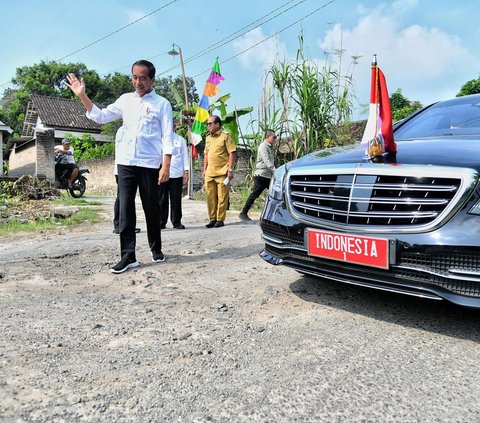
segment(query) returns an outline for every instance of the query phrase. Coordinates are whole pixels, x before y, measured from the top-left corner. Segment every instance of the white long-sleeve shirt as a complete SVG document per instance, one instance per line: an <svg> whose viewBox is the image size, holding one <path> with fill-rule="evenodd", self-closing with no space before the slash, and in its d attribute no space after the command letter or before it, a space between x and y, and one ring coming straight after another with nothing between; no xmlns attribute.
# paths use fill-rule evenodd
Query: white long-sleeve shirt
<svg viewBox="0 0 480 423"><path fill-rule="evenodd" d="M185 171L189 171L190 168L188 150L186 140L181 136L175 133L173 135L173 141L174 149L171 160L170 171L170 178L176 178L183 177Z"/></svg>
<svg viewBox="0 0 480 423"><path fill-rule="evenodd" d="M152 91L141 97L135 92L122 95L112 104L101 110L94 105L91 111L86 113L87 117L100 124L108 123L119 118L123 118L122 134L116 142L116 164L159 169L162 163L164 154L173 154L172 108L169 101Z"/></svg>

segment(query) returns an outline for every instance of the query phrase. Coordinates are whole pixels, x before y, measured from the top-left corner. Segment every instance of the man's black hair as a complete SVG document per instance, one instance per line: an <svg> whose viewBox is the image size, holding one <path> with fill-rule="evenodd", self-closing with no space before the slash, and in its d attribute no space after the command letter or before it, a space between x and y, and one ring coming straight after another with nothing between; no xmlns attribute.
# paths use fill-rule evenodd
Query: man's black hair
<svg viewBox="0 0 480 423"><path fill-rule="evenodd" d="M139 60L132 64L132 74L133 72L133 67L136 66L143 66L147 68L148 70L148 75L150 79L151 79L155 78L156 70L154 66L150 61L144 60Z"/></svg>
<svg viewBox="0 0 480 423"><path fill-rule="evenodd" d="M221 127L222 123L221 118L217 115L212 115L211 117L213 118L213 122L216 123L218 123Z"/></svg>

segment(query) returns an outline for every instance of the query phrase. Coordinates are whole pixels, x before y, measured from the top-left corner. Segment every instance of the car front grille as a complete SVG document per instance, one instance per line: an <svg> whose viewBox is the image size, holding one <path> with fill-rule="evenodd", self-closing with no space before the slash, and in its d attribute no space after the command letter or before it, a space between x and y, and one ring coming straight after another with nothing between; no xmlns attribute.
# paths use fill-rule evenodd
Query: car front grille
<svg viewBox="0 0 480 423"><path fill-rule="evenodd" d="M403 227L425 229L438 223L449 213L458 207L461 197L471 192L477 179L477 173L469 169L456 169L441 167L377 165L356 167L352 166L345 168L319 167L294 169L289 173L287 195L289 205L293 214L299 219L308 223L327 224L334 227L348 226L379 227L399 228Z"/></svg>

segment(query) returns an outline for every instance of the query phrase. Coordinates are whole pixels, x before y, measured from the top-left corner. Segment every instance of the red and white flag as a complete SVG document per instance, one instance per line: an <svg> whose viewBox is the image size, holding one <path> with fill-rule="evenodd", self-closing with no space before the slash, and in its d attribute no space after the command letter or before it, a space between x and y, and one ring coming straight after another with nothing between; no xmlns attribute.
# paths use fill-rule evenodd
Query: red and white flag
<svg viewBox="0 0 480 423"><path fill-rule="evenodd" d="M370 108L367 124L362 139L362 143L366 148L366 154L370 157L374 157L382 154L386 152L396 153L396 144L393 137L391 108L389 98L385 76L377 65L376 56L375 54L372 62L371 85Z"/></svg>

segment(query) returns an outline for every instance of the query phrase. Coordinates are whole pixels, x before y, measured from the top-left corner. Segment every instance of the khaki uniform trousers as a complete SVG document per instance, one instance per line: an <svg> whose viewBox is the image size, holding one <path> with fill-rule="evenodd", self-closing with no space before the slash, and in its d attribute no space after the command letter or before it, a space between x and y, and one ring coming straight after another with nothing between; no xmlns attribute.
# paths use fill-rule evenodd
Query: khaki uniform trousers
<svg viewBox="0 0 480 423"><path fill-rule="evenodd" d="M205 186L207 201L207 205L209 217L210 220L223 221L225 220L229 197L230 185L224 185L225 175L213 177L205 176Z"/></svg>

